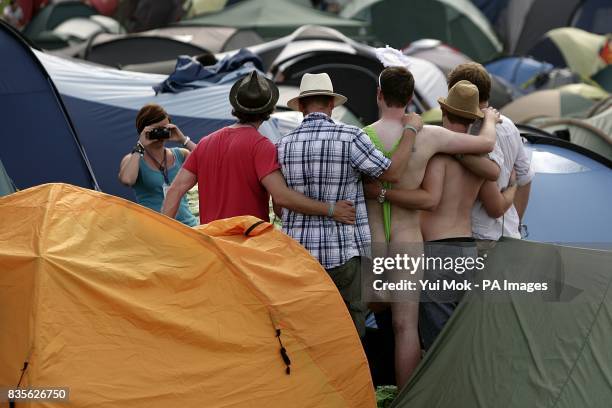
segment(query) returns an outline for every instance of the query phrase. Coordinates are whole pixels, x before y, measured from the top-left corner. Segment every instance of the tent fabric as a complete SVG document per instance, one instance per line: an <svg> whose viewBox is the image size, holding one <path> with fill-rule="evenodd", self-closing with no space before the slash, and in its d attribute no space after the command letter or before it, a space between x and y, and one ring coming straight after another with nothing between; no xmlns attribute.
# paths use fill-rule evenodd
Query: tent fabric
<svg viewBox="0 0 612 408"><path fill-rule="evenodd" d="M257 56L247 49L241 49L238 53L227 56L216 64L212 66L205 67L191 58L185 57L179 57L174 72L170 74L168 78L154 88L158 93L161 92L179 93L188 90L230 83L231 85L240 78L248 74L255 69L262 71L263 67L261 60Z"/></svg>
<svg viewBox="0 0 612 408"><path fill-rule="evenodd" d="M612 399L612 355L608 344L612 327L612 277L609 266L612 262L612 252L591 250L514 240L498 244L488 255L486 266L476 280L484 279L517 282L547 282L549 289L545 294L522 294L514 292L468 292L406 386L392 404L393 408L424 407L478 408L499 407L511 408L544 406L560 408L589 407L606 407Z"/></svg>
<svg viewBox="0 0 612 408"><path fill-rule="evenodd" d="M526 144L535 175L528 205L523 221L528 231L527 239L542 242L562 243L580 246L603 245L612 243L612 220L604 216L612 198L612 161L604 163L595 160L582 153L572 144L559 142L554 145L535 142ZM599 150L591 149L596 153L603 155Z"/></svg>
<svg viewBox="0 0 612 408"><path fill-rule="evenodd" d="M7 173L1 161L0 162L0 196L4 196L12 193L16 191L16 188L13 182Z"/></svg>
<svg viewBox="0 0 612 408"><path fill-rule="evenodd" d="M598 129L603 135L612 135L612 107L592 117L582 119L575 123L559 124L554 124L559 122L557 121L543 122L538 124L538 126L550 132L558 131L560 129L566 129L569 133L570 140L571 142L597 153L602 156L612 160L612 144L605 140L599 135L589 128ZM587 126L580 126L581 123Z"/></svg>
<svg viewBox="0 0 612 408"><path fill-rule="evenodd" d="M249 406L288 407L298 402L301 407L375 407L373 387L360 341L342 298L328 274L302 246L266 222L255 227L260 220L247 216L213 222L196 230L126 200L75 187L55 184L41 186L0 198L0 243L1 286L5 289L0 300L0 384L17 384L25 360L29 362L21 387L70 386L70 405L82 407L227 407ZM285 364L281 354L281 346L288 358Z"/></svg>
<svg viewBox="0 0 612 408"><path fill-rule="evenodd" d="M452 48L442 43L438 40L430 39L424 39L412 42L408 47L403 50L406 55L423 59L435 64L446 75L458 65L472 61L471 59L459 51Z"/></svg>
<svg viewBox="0 0 612 408"><path fill-rule="evenodd" d="M82 145L87 154L102 191L122 197L134 199L132 191L118 182L117 175L118 167L122 157L132 149L137 140L137 136L134 123L138 110L147 103L157 103L164 107L176 125L196 143L204 136L222 127L235 122L228 96L232 84L224 84L186 91L178 95L165 93L156 95L153 87L163 82L168 77L160 75L123 71L36 52L37 56L55 84L80 137ZM273 141L281 137L274 122L269 120L259 130ZM10 174L15 173L8 168ZM54 181L64 181L60 178Z"/></svg>
<svg viewBox="0 0 612 408"><path fill-rule="evenodd" d="M605 34L612 33L612 3L608 0L584 0L576 11L573 17L571 25L589 32L600 34Z"/></svg>
<svg viewBox="0 0 612 408"><path fill-rule="evenodd" d="M403 0L351 0L342 11L341 15L348 18L353 18L361 16L368 16L373 33L381 42L397 48L402 48L412 41L424 38L434 38L449 44L477 61L487 61L497 56L501 51L502 47L488 21L476 7L468 0L407 1Z"/></svg>
<svg viewBox="0 0 612 408"><path fill-rule="evenodd" d="M17 187L21 189L44 183L61 181L89 188L97 188L97 183L86 154L59 95L45 70L31 50L18 33L5 23L0 20L0 52L3 56L3 61L0 65L0 110L4 116L0 158ZM23 157L23 152L27 152L27 158Z"/></svg>
<svg viewBox="0 0 612 408"><path fill-rule="evenodd" d="M204 26L222 26L243 29L251 29L267 41L291 34L294 30L304 25L314 24L334 28L351 37L360 37L365 35L366 26L363 22L336 17L331 14L318 11L312 8L300 5L290 0L245 0L218 12L204 15L190 19L182 20L179 24L183 25Z"/></svg>
<svg viewBox="0 0 612 408"><path fill-rule="evenodd" d="M487 71L504 79L514 85L526 89L530 88L527 84L539 75L545 74L553 69L553 65L545 62L541 62L529 57L506 57L488 63L485 67Z"/></svg>
<svg viewBox="0 0 612 408"><path fill-rule="evenodd" d="M591 78L595 81L607 91L612 93L612 64L609 64L607 67L600 71Z"/></svg>
<svg viewBox="0 0 612 408"><path fill-rule="evenodd" d="M41 9L41 11L33 17L29 24L24 29L23 34L34 42L38 36L45 31L51 31L65 21L71 18L78 17L88 17L97 14L96 10L80 1L64 1L50 4Z"/></svg>
<svg viewBox="0 0 612 408"><path fill-rule="evenodd" d="M568 26L573 13L582 0L511 0L501 13L495 24L496 31L505 44L505 50L512 55L527 55L532 46L547 32L555 28Z"/></svg>
<svg viewBox="0 0 612 408"><path fill-rule="evenodd" d="M537 91L517 99L512 102L501 109L501 113L507 116L517 123L526 123L538 117L564 117L570 115L576 115L584 112L594 105L594 101L572 92L565 92L558 90L547 90Z"/></svg>
<svg viewBox="0 0 612 408"><path fill-rule="evenodd" d="M599 101L607 98L610 94L603 89L589 84L580 83L578 84L570 84L559 87L558 89L563 92L568 92L577 94L594 101Z"/></svg>
<svg viewBox="0 0 612 408"><path fill-rule="evenodd" d="M176 59L179 55L187 55L192 56L202 54L209 51L199 46L179 39L166 36L140 35L131 35L127 36L119 35L104 35L96 37L87 47L83 55L83 59L108 66L117 67L133 64L143 64L172 59Z"/></svg>
<svg viewBox="0 0 612 408"><path fill-rule="evenodd" d="M231 27L212 27L176 26L167 27L146 31L139 34L183 38L191 43L214 53L239 49L264 42L262 38L254 31L250 30L241 30Z"/></svg>

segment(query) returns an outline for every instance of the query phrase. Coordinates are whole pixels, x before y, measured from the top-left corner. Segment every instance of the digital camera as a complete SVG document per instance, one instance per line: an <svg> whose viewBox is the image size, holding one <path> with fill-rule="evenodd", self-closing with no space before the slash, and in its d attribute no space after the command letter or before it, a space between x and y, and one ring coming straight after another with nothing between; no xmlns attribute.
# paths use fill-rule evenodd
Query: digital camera
<svg viewBox="0 0 612 408"><path fill-rule="evenodd" d="M164 127L157 127L159 128L155 128L148 132L148 138L151 140L170 139L171 130Z"/></svg>

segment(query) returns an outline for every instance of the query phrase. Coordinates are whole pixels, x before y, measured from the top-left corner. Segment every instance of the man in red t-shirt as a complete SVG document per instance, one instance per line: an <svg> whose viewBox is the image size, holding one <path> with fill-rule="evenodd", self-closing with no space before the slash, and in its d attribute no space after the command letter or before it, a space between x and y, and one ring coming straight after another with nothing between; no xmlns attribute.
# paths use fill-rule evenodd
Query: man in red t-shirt
<svg viewBox="0 0 612 408"><path fill-rule="evenodd" d="M337 221L350 224L355 223L355 208L351 202L345 201L329 203L312 200L302 194L288 188L277 159L277 149L270 141L259 133L257 129L272 113L278 99L278 89L272 81L254 71L235 83L230 92L230 102L233 108L232 114L238 118L238 123L221 129L202 139L185 163L168 190L161 212L174 219L181 197L198 182L200 218L202 224L219 219L242 215L252 215L264 220L268 220L270 194L276 205L287 208L300 213L332 217Z"/></svg>

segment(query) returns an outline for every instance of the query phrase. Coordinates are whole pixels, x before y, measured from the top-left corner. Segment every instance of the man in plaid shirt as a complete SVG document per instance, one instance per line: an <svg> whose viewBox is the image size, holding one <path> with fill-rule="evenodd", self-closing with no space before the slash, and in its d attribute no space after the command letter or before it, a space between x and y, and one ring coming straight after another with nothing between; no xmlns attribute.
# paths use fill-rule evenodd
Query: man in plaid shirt
<svg viewBox="0 0 612 408"><path fill-rule="evenodd" d="M356 207L356 225L343 225L323 216L310 216L283 209L283 230L299 242L315 256L331 276L346 303L360 336L365 335L365 309L360 300L360 256L368 256L371 238L361 178L362 174L385 181L397 182L405 167L411 153L415 135L422 127L422 121L417 114L406 115L403 120L404 128L403 136L391 161L375 148L367 135L359 128L335 122L330 118L333 108L344 103L347 98L334 92L328 74L305 74L302 79L299 96L288 102L288 106L305 114L301 125L279 141L277 146L279 162L289 187L313 199L332 203L342 200L352 201ZM329 210L333 215L333 205Z"/></svg>

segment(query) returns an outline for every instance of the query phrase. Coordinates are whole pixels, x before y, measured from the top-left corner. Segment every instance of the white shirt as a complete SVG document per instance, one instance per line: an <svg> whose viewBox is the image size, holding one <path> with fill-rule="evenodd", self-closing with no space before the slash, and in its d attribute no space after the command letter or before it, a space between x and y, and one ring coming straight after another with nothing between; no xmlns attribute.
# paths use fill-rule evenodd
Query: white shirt
<svg viewBox="0 0 612 408"><path fill-rule="evenodd" d="M519 131L510 119L502 115L502 123L497 124L496 129L497 137L494 151L488 156L500 166L500 175L497 181L500 191L508 185L513 167L516 171L517 181L519 187L528 184L534 178L534 172L530 165L532 159L525 149ZM481 202L476 201L472 210L472 231L475 239L497 240L502 236L517 238L521 238L519 230L519 216L513 204L502 217L496 219L489 216Z"/></svg>

